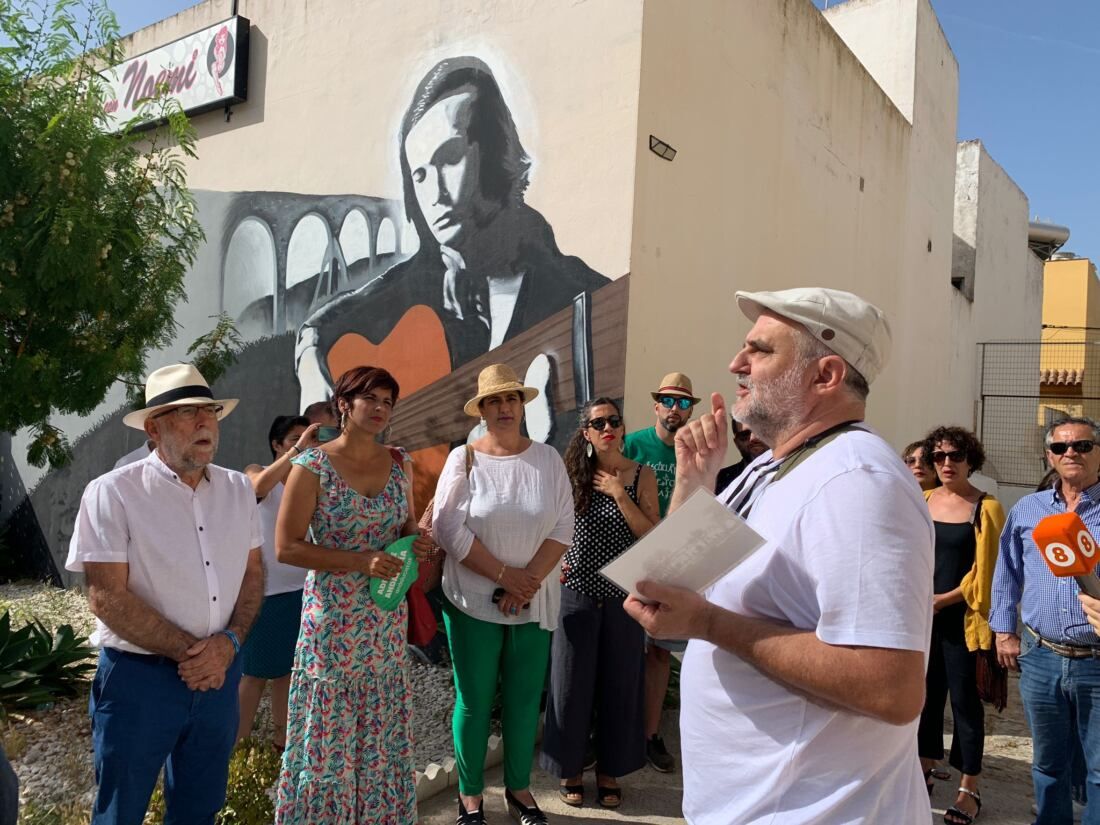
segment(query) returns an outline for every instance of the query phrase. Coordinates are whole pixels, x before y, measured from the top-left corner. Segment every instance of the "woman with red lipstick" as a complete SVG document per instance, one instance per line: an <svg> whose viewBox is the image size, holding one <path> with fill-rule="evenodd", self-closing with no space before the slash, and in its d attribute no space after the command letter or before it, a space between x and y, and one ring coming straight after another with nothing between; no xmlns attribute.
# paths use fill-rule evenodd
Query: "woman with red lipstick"
<svg viewBox="0 0 1100 825"><path fill-rule="evenodd" d="M993 574L1005 515L999 502L970 483L969 476L984 464L984 449L973 433L958 427L938 427L923 442L923 454L930 457L942 486L924 492L935 527L934 616L926 681L926 700L918 728L918 749L930 795L934 778L943 777L935 764L943 758L943 710L948 693L951 698L954 732L949 761L962 775L955 803L945 812L944 821L949 825L967 825L980 813L981 797L977 787L984 747L984 710L978 694L976 670L978 651L993 649L993 638L988 622Z"/></svg>
<svg viewBox="0 0 1100 825"><path fill-rule="evenodd" d="M904 462L916 479L922 490L929 491L941 485L930 458L925 453L923 440L912 443L906 447L901 456Z"/></svg>
<svg viewBox="0 0 1100 825"><path fill-rule="evenodd" d="M332 406L339 415L340 436L294 457L276 524L276 555L279 562L308 569L289 697L288 739L277 789L276 825L331 825L353 823L384 825L416 821L414 766L410 741L411 703L406 664L407 611L403 600L395 610L384 610L371 598L371 578L389 579L399 575L403 563L384 549L402 536L416 533L410 460L403 450L385 448L377 439L388 424L400 390L396 381L384 368L356 367L342 374L333 388Z"/></svg>
<svg viewBox="0 0 1100 825"><path fill-rule="evenodd" d="M566 449L565 462L572 486L576 520L574 539L563 563L560 618L551 646L551 675L540 765L560 779L560 796L566 804L577 807L584 803L583 769L592 711L596 714L597 800L602 807L617 808L623 796L616 779L643 767L646 761L644 727L644 630L622 610L626 593L599 575L598 570L622 553L659 520L657 479L653 469L625 458L621 452L625 428L619 406L610 398L599 398L582 408L579 427Z"/></svg>

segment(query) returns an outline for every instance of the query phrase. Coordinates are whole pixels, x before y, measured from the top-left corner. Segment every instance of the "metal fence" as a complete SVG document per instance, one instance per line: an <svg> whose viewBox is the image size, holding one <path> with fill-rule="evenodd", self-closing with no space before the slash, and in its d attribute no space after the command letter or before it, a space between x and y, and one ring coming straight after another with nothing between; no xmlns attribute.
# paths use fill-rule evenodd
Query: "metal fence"
<svg viewBox="0 0 1100 825"><path fill-rule="evenodd" d="M987 454L986 473L1004 484L1030 486L1036 484L1047 470L1041 434L1049 423L1067 415L1084 416L1100 420L1100 339L1050 342L1001 342L980 344L980 392L979 433Z"/></svg>

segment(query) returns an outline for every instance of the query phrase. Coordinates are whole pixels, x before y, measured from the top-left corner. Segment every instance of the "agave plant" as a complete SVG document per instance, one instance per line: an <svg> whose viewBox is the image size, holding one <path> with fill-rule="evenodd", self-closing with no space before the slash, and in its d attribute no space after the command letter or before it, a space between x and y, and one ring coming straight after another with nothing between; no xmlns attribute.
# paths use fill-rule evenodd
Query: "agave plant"
<svg viewBox="0 0 1100 825"><path fill-rule="evenodd" d="M18 629L13 630L9 611L5 610L0 617L0 714L17 709L33 709L62 697L76 696L95 666L94 659L96 652L83 637L78 637L70 625L62 625L53 633L36 618Z"/></svg>

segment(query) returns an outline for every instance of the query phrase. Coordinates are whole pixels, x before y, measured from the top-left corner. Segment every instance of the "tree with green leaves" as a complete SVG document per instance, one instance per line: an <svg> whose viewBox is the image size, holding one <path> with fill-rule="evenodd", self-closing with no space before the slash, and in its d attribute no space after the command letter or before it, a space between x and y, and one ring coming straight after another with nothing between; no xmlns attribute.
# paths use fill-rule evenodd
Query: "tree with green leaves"
<svg viewBox="0 0 1100 825"><path fill-rule="evenodd" d="M28 459L34 466L65 464L71 452L65 435L49 422L53 413L89 414L118 380L140 394L149 351L166 347L175 337L174 307L184 296L183 281L204 237L185 178L185 159L195 156L195 133L176 102L163 87L121 131L109 132L104 109L108 89L99 71L122 61L117 22L104 0L0 0L0 369L0 431L31 430ZM220 316L213 331L191 346L197 364L211 382L230 361L239 341L230 319Z"/></svg>

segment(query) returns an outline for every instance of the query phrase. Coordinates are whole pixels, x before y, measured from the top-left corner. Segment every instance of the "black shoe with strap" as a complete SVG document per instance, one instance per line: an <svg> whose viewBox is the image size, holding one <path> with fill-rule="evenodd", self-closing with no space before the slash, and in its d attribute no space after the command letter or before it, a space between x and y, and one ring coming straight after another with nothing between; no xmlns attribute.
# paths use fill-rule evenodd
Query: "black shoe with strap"
<svg viewBox="0 0 1100 825"><path fill-rule="evenodd" d="M536 804L529 807L524 805L517 800L510 789L505 789L505 798L509 814L518 825L548 825L548 820L546 816Z"/></svg>
<svg viewBox="0 0 1100 825"><path fill-rule="evenodd" d="M961 787L958 788L959 793L968 795L976 801L977 809L973 815L966 813L954 805L946 810L944 816L944 822L948 825L969 825L979 817L982 805L981 793Z"/></svg>
<svg viewBox="0 0 1100 825"><path fill-rule="evenodd" d="M456 818L456 825L485 825L484 810L484 797L477 810L467 812L460 797L458 803L458 814Z"/></svg>

